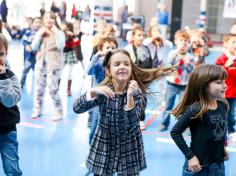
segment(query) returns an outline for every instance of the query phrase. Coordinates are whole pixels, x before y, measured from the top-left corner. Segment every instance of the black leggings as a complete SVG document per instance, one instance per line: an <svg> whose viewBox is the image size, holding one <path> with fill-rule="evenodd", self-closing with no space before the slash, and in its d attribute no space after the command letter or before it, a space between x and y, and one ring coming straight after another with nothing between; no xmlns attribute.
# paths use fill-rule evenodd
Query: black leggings
<svg viewBox="0 0 236 176"><path fill-rule="evenodd" d="M94 174L94 176L98 176L100 175Z"/></svg>

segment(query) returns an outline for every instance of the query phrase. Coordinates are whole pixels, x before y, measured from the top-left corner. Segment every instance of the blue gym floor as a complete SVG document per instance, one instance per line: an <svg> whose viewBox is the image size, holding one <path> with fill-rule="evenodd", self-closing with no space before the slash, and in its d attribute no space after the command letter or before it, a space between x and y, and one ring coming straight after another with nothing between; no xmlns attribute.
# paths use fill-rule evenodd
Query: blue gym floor
<svg viewBox="0 0 236 176"><path fill-rule="evenodd" d="M85 165L85 161L89 150L88 139L89 130L87 127L87 121L88 117L87 113L78 115L73 112L72 107L74 100L83 92L90 87L90 80L87 75L84 79L82 68L79 62L75 67L73 72L72 97L66 97L66 85L65 70L62 77L60 92L63 102L65 117L62 121L54 122L50 119L53 111L53 107L50 97L46 94L42 118L34 119L30 117L32 111L33 97L33 75L31 71L28 76L26 85L22 92L22 99L19 105L21 112L21 122L18 126L18 136L19 146L20 166L24 176L84 176L87 172ZM183 155L170 138L169 131L161 133L157 131L160 123L160 116L163 105L163 92L165 89L165 84L162 82L158 83L156 82L152 85L151 90L158 90L157 99L148 98L148 102L146 122L147 128L143 133L144 143L147 162L147 169L142 172L140 176L180 176L184 159ZM13 71L20 77L23 66L23 50L20 42L11 42L8 54L9 63ZM236 143L230 143L228 148L230 152L230 158L226 163L226 176L236 176L236 171L235 167L236 159ZM212 63L220 53L219 51L212 51L210 56L208 57L207 62ZM87 59L90 54L91 48L86 45L82 48ZM187 142L191 138L186 134L185 134ZM4 175L0 166L0 176ZM175 120L172 118L171 127ZM89 62L85 60L86 66Z"/></svg>

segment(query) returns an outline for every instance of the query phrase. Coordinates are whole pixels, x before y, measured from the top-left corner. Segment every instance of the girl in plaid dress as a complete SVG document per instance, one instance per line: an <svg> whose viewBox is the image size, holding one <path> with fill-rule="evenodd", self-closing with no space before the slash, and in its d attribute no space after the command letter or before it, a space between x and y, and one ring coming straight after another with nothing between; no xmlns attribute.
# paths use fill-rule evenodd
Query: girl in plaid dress
<svg viewBox="0 0 236 176"><path fill-rule="evenodd" d="M78 63L78 58L77 60L76 54L74 49L75 43L75 37L73 33L73 24L69 22L66 22L62 23L61 27L64 32L66 37L65 46L63 50L64 57L64 61L65 67L68 67L68 73L67 77L68 81L67 86L67 95L70 96L71 96L71 92L72 76L72 72L74 65Z"/></svg>
<svg viewBox="0 0 236 176"><path fill-rule="evenodd" d="M136 66L132 61L128 52L124 50L117 50L113 52L110 52L106 55L103 63L106 69L106 76L103 82L99 86L92 88L79 98L78 98L74 104L73 109L76 113L82 113L96 106L99 107L100 118L98 124L91 146L89 155L87 160L86 165L90 172L94 173L94 176L111 176L117 172L118 176L138 176L141 171L146 168L146 163L142 136L139 124L139 119L141 111L143 107L143 97L147 94L146 90L152 81L161 77L174 71L173 67L153 69L142 69Z"/></svg>

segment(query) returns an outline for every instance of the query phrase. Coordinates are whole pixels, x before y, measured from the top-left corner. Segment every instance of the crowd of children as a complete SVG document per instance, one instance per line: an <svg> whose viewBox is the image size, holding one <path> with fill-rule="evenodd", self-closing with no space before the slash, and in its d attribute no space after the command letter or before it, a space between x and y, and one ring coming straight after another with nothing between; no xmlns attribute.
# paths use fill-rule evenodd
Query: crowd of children
<svg viewBox="0 0 236 176"><path fill-rule="evenodd" d="M228 132L232 140L236 140L235 129L235 123L236 93L235 89L236 67L236 30L231 29L230 33L223 38L224 53L216 60L215 64L206 64L206 57L209 53L207 41L203 33L198 30L181 29L175 32L174 44L161 36L159 29L154 25L149 28L147 38L145 38L145 31L140 25L135 25L131 31L132 39L124 48L120 50L115 34L115 30L112 25L102 23L93 40L93 51L90 58L84 58L81 46L81 41L83 34L80 30L80 22L75 19L71 22L64 20L59 26L55 12L44 12L42 18L34 18L22 36L24 51L24 68L20 82L18 82L13 72L8 69L5 59L7 52L7 39L0 33L0 112L6 114L4 118L0 120L0 141L4 146L7 139L13 138L14 146L13 153L14 165L9 163L8 158L2 158L4 170L6 174L13 172L17 175L22 175L18 163L16 132L16 125L19 121L19 111L16 104L21 98L20 86L24 90L27 75L31 68L35 73L35 92L33 102L32 118L39 118L42 114L45 88L48 88L50 97L53 101L54 109L53 120L58 121L65 117L59 92L62 70L67 66L69 71L67 77L67 95L71 97L72 73L73 67L80 61L85 74L91 75L91 88L76 100L73 107L74 112L81 113L89 110L89 117L91 125L89 138L90 150L86 164L88 170L96 176L110 176L115 173L122 176L136 176L147 167L141 130L145 130L145 111L150 93L147 89L153 81L165 77L166 79L165 105L162 115L162 120L158 130L162 132L168 130L172 113L178 120L171 130L171 136L186 158L183 168L183 176L193 175L225 176L224 163L228 156L225 146ZM191 145L187 146L182 134L189 127L191 136ZM86 68L83 63L83 58L91 61ZM168 57L164 54L163 49L169 49ZM176 97L180 98L177 107L175 107ZM0 146L0 152L4 154L4 147Z"/></svg>

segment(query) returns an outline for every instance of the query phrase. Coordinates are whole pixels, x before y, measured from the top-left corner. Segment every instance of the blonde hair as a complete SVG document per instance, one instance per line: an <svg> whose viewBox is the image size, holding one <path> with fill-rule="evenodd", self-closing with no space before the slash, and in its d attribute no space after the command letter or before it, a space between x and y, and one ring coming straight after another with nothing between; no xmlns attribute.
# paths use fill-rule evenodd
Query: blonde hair
<svg viewBox="0 0 236 176"><path fill-rule="evenodd" d="M224 35L223 38L223 44L225 45L232 37L236 37L236 34L229 33L229 34Z"/></svg>
<svg viewBox="0 0 236 176"><path fill-rule="evenodd" d="M134 80L138 82L137 83L143 94L148 95L146 94L151 94L146 92L150 84L155 80L172 73L176 71L177 70L173 67L161 67L150 69L142 69L135 65L132 60L129 53L125 50L123 49L119 49L112 52L108 52L106 56L105 55L104 64L105 68L109 71L110 69L110 65L111 61L110 60L113 55L119 53L121 53L129 57L131 65L131 75L130 80ZM111 80L111 79L107 73L106 76L104 80L101 84L102 85L107 85Z"/></svg>
<svg viewBox="0 0 236 176"><path fill-rule="evenodd" d="M188 40L190 40L190 37L186 29L179 29L181 30L177 30L175 33L174 38L175 40L179 38L184 38Z"/></svg>

